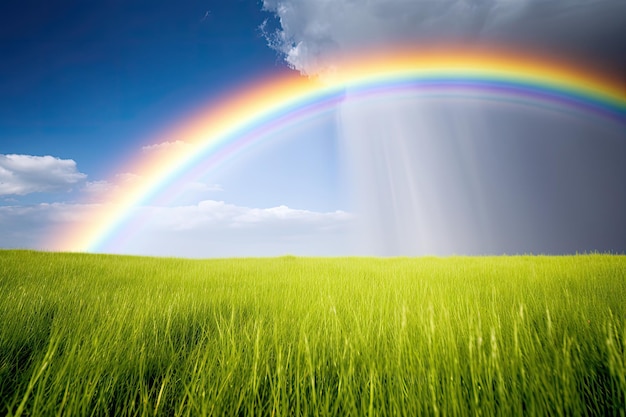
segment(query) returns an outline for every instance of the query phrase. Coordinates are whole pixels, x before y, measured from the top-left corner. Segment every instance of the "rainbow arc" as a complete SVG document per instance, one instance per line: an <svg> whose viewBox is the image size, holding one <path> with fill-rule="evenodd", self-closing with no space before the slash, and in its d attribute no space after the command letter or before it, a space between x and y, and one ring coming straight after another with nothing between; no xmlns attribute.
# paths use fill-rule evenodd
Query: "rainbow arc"
<svg viewBox="0 0 626 417"><path fill-rule="evenodd" d="M565 63L517 52L505 52L497 50L462 51L449 48L416 54L406 50L398 50L391 53L353 57L342 62L341 69L321 82L292 75L261 79L214 103L165 133L154 142L180 140L190 145L155 155L142 155L118 172L135 172L142 179L105 197L109 204L96 211L87 224L65 232L47 246L57 250L99 252L110 247L116 236L129 227L128 222L134 209L147 203L175 180L198 164L217 164L243 149L268 138L275 131L333 108L344 99L346 89L350 90L350 100L399 92L422 94L467 94L479 98L501 97L521 103L540 103L597 114L617 123L626 123L626 87L623 82Z"/></svg>

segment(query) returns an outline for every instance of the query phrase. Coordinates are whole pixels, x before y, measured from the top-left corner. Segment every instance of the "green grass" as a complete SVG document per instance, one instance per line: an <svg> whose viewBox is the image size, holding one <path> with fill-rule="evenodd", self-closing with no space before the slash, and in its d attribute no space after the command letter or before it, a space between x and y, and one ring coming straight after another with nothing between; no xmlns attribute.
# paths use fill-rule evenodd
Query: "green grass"
<svg viewBox="0 0 626 417"><path fill-rule="evenodd" d="M626 415L626 256L594 255L563 257L407 258L382 259L362 258L326 259L285 257L270 259L192 260L11 251L0 251L0 413L15 416L58 415L262 415L285 416L312 415L553 415Z"/></svg>

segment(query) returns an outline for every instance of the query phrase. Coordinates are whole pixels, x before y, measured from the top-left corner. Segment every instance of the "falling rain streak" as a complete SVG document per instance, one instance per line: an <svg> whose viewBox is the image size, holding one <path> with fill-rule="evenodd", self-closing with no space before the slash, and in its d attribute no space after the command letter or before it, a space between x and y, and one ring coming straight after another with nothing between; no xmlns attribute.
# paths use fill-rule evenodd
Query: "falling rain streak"
<svg viewBox="0 0 626 417"><path fill-rule="evenodd" d="M611 123L583 113L572 113L571 109L548 110L525 105L475 98L439 98L392 94L388 96L365 99L350 99L350 93L338 110L341 146L360 220L357 244L363 253L387 256L404 255L496 254L509 253L568 253L624 247L626 201L626 190L619 182L626 177L624 126L618 122Z"/></svg>

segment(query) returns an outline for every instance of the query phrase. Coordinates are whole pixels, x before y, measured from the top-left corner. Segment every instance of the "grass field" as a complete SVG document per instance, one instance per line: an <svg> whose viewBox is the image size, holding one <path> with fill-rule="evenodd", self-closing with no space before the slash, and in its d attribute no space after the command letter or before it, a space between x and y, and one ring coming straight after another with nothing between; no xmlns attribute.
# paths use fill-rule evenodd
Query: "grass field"
<svg viewBox="0 0 626 417"><path fill-rule="evenodd" d="M560 257L412 258L377 259L369 258L324 259L287 257L270 259L193 260L11 251L0 251L0 414L17 415L270 415L275 416L334 415L626 415L626 256L603 255Z"/></svg>

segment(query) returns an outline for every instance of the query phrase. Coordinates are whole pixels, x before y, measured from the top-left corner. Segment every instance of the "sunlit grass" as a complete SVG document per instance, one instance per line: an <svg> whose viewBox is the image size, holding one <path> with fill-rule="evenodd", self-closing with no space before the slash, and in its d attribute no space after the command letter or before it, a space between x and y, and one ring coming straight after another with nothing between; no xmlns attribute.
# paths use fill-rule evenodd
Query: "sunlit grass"
<svg viewBox="0 0 626 417"><path fill-rule="evenodd" d="M594 255L566 257L406 258L384 259L361 258L332 259L302 258L194 260L0 251L0 414L17 415L289 415L626 415L626 256Z"/></svg>

